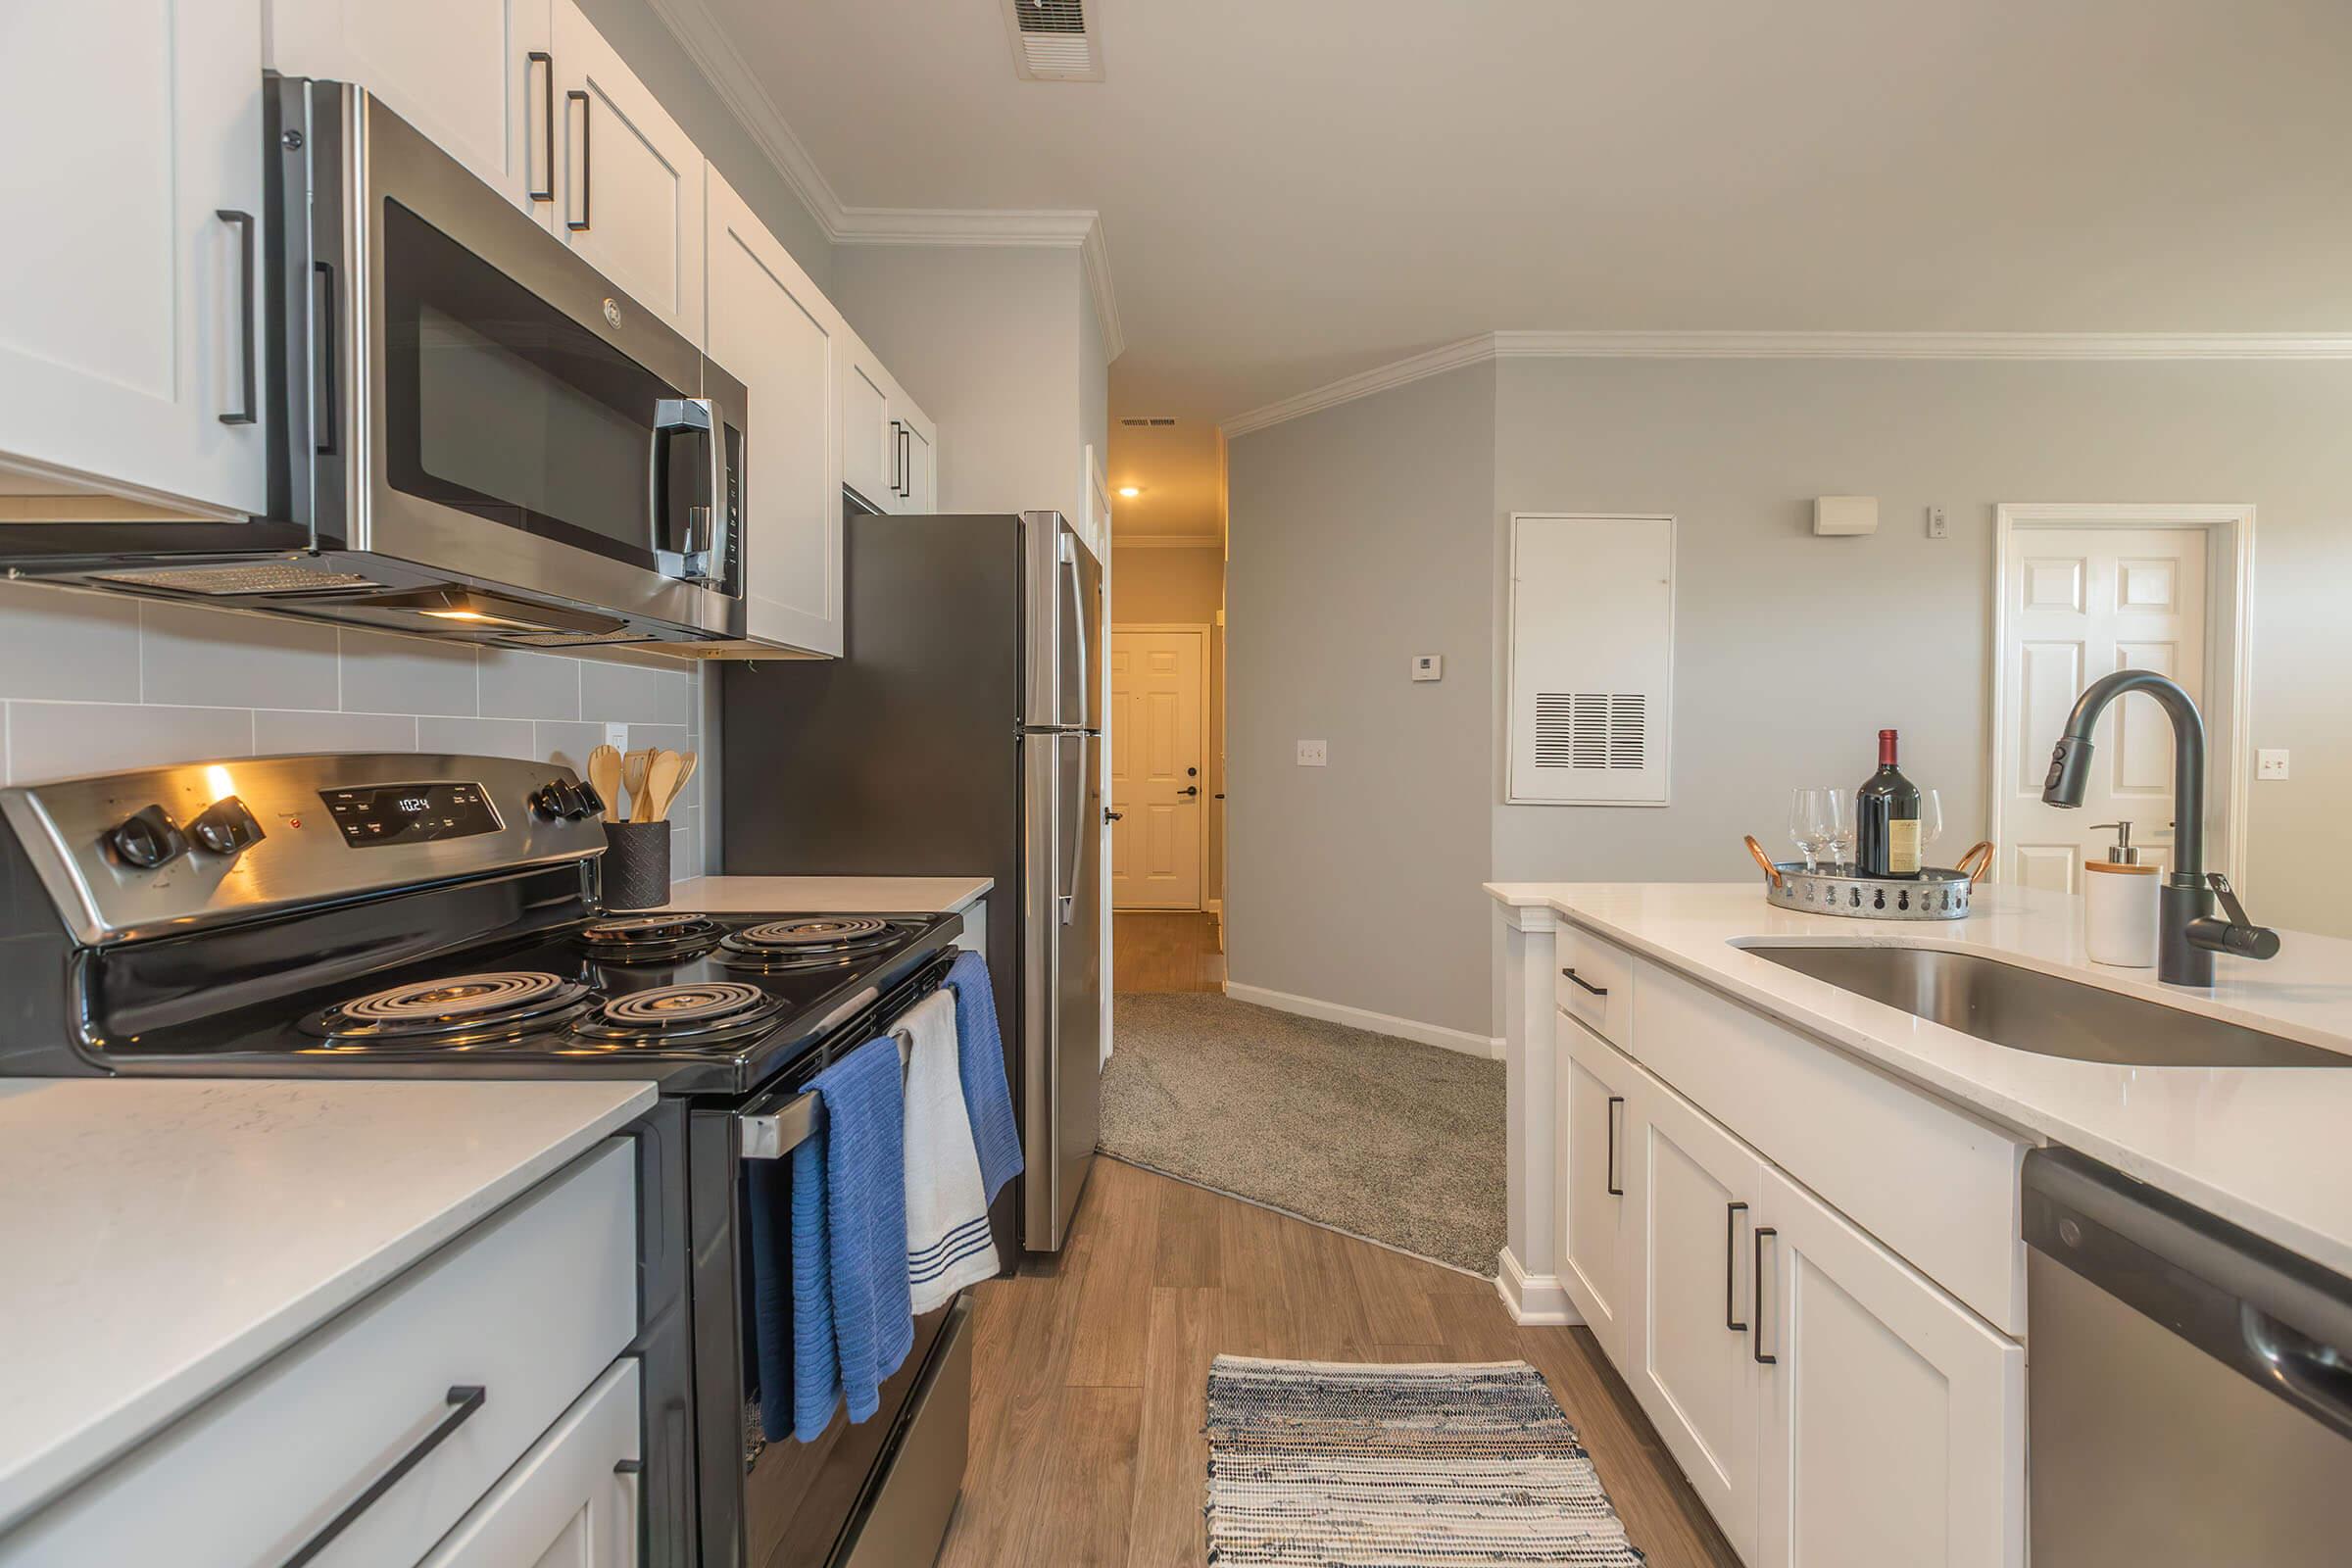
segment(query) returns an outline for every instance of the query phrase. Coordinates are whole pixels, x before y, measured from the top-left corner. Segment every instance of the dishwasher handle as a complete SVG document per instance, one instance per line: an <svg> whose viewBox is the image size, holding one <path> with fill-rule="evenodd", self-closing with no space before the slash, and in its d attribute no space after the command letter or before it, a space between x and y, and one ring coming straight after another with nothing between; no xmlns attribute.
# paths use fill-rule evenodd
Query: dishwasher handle
<svg viewBox="0 0 2352 1568"><path fill-rule="evenodd" d="M2352 1439L2352 1282L2261 1237L2067 1149L2031 1150L2023 1168L2023 1230L2028 1245L2225 1366L2338 1434Z"/></svg>

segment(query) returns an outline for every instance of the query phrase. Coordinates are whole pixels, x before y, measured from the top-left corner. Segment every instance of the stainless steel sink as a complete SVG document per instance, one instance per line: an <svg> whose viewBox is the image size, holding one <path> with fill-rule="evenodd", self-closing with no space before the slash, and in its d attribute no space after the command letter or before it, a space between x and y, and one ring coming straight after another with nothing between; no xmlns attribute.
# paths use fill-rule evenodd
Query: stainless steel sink
<svg viewBox="0 0 2352 1568"><path fill-rule="evenodd" d="M1998 1045L2047 1055L2121 1065L2222 1067L2270 1066L2352 1066L2351 1055L1974 955L1922 949L1843 946L1756 946L1745 949L1757 956L1912 1014Z"/></svg>

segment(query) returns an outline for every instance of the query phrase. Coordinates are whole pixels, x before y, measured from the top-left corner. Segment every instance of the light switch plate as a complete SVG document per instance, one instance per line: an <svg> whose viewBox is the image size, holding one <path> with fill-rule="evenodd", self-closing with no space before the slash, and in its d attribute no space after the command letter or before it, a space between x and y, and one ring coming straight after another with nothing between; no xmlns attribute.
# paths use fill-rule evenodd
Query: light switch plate
<svg viewBox="0 0 2352 1568"><path fill-rule="evenodd" d="M1297 744L1297 761L1299 766L1324 766L1327 762L1327 742L1322 739L1301 739Z"/></svg>
<svg viewBox="0 0 2352 1568"><path fill-rule="evenodd" d="M1926 535L1933 540L1946 538L1948 530L1944 508L1937 506L1932 506L1926 509Z"/></svg>
<svg viewBox="0 0 2352 1568"><path fill-rule="evenodd" d="M2289 752L2283 749L2260 749L2257 754L2258 768L2257 777L2263 780L2287 780L2289 776Z"/></svg>
<svg viewBox="0 0 2352 1568"><path fill-rule="evenodd" d="M1443 656L1433 655L1420 655L1413 658L1410 668L1411 680L1418 682L1433 682L1443 679Z"/></svg>

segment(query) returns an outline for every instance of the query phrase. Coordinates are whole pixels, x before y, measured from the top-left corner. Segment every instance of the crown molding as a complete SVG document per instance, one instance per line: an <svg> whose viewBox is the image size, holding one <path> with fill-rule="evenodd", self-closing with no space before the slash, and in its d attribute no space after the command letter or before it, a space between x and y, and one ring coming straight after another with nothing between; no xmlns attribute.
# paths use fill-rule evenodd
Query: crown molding
<svg viewBox="0 0 2352 1568"><path fill-rule="evenodd" d="M1506 330L1461 339L1241 414L1221 422L1218 429L1228 439L1466 366L1503 358L1702 359L1811 359L1957 361L2257 362L2352 360L2352 334L1854 332L1712 331L1569 331Z"/></svg>
<svg viewBox="0 0 2352 1568"><path fill-rule="evenodd" d="M1120 534L1114 525L1110 542L1113 549L1220 549L1223 541L1215 535L1147 534Z"/></svg>
<svg viewBox="0 0 2352 1568"><path fill-rule="evenodd" d="M698 68L713 84L721 101L768 156L832 245L1004 246L1078 249L1108 359L1116 360L1126 347L1111 286L1110 267L1100 214L1092 210L1021 210L861 208L844 204L754 73L701 0L648 0Z"/></svg>

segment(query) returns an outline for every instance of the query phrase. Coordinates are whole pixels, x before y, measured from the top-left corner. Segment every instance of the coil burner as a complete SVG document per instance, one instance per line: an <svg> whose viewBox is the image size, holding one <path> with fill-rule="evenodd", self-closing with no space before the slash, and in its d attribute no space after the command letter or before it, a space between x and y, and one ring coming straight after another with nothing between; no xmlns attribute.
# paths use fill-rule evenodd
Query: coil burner
<svg viewBox="0 0 2352 1568"><path fill-rule="evenodd" d="M579 934L581 946L599 961L618 963L655 962L698 956L716 944L721 930L717 922L705 914L673 911L612 918L584 927Z"/></svg>
<svg viewBox="0 0 2352 1568"><path fill-rule="evenodd" d="M891 921L872 916L817 916L763 922L727 935L720 944L723 957L730 963L764 970L819 967L846 962L890 943L896 935Z"/></svg>
<svg viewBox="0 0 2352 1568"><path fill-rule="evenodd" d="M714 1042L765 1030L786 1004L757 987L732 980L668 985L634 992L607 1001L575 1028L580 1038L608 1045L664 1046Z"/></svg>
<svg viewBox="0 0 2352 1568"><path fill-rule="evenodd" d="M543 971L507 971L464 975L386 989L329 1006L302 1020L302 1030L324 1039L335 1049L349 1050L413 1046L458 1047L511 1039L564 1026L587 1008L593 995L587 986Z"/></svg>

